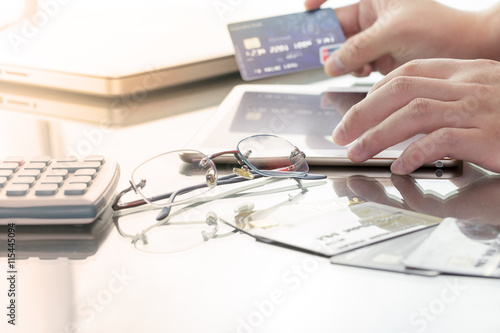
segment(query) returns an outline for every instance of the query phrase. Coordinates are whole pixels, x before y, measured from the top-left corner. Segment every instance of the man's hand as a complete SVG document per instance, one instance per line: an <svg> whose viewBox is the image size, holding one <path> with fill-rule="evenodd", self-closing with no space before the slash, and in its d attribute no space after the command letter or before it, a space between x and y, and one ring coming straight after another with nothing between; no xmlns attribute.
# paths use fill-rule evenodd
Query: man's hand
<svg viewBox="0 0 500 333"><path fill-rule="evenodd" d="M345 145L357 140L348 150L348 157L355 162L365 161L383 150L418 134L426 135L411 144L391 166L391 171L396 174L408 174L424 164L431 163L444 157L469 161L495 172L500 172L500 62L488 60L474 60L431 59L412 61L390 73L375 85L365 99L351 108L332 134L333 140L340 145Z"/></svg>
<svg viewBox="0 0 500 333"><path fill-rule="evenodd" d="M413 59L434 58L452 58L471 59L480 58L499 59L500 54L494 54L489 38L492 29L486 23L493 15L489 12L469 12L461 11L450 8L431 0L361 0L360 2L349 6L335 9L337 16L346 36L347 40L342 47L331 55L325 66L325 71L332 76L342 75L350 72L359 76L367 76L373 71L378 71L385 74ZM306 9L316 9L326 0L305 0ZM496 41L494 45L500 44Z"/></svg>

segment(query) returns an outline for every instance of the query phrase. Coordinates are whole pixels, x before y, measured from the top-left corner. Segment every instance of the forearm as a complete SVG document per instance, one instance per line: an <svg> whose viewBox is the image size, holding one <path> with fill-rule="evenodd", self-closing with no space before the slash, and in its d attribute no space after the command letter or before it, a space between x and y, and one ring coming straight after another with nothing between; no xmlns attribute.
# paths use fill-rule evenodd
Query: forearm
<svg viewBox="0 0 500 333"><path fill-rule="evenodd" d="M478 52L479 52L478 58L490 59L500 61L500 3L493 7L483 11L477 13L479 22L482 23L480 31L480 36L477 36L481 42L479 46Z"/></svg>
<svg viewBox="0 0 500 333"><path fill-rule="evenodd" d="M428 39L426 43L434 46L434 51L429 50L427 58L432 57L466 59L488 59L500 61L500 3L483 11L467 11L452 9L441 4L435 3L433 9L428 15L428 25L424 26L419 26L420 30L418 33L423 35L425 31L429 31ZM412 38L417 39L415 32Z"/></svg>

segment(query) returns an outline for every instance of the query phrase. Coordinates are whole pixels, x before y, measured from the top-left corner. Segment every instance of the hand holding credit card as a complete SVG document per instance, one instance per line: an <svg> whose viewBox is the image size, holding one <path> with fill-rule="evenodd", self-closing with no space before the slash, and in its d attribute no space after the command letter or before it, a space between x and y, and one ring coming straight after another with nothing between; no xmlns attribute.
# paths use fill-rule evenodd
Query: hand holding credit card
<svg viewBox="0 0 500 333"><path fill-rule="evenodd" d="M322 67L329 55L345 41L345 37L334 10L330 8L317 10L229 24L228 29L234 45L236 59L242 78L247 81Z"/></svg>

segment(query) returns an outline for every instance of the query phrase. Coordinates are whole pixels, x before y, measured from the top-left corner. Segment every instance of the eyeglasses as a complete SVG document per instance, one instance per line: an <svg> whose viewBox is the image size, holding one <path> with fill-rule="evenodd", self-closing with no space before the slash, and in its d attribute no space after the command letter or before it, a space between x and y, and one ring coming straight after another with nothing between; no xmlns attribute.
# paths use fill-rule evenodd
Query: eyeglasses
<svg viewBox="0 0 500 333"><path fill-rule="evenodd" d="M271 177L305 179L323 179L327 176L308 174L309 167L305 159L305 154L287 140L274 135L263 134L248 137L239 142L236 149L208 155L196 150L187 149L172 151L151 158L140 164L133 172L130 182L131 186L119 193L112 205L115 211L141 206L147 204L163 208L157 217L159 221L167 217L172 206L196 202L200 196L204 196L211 192L219 185L226 185L261 177ZM213 159L226 154L232 154L240 166L232 169L233 173L226 176L220 177ZM120 203L121 197L132 190L143 198L142 199L125 203Z"/></svg>

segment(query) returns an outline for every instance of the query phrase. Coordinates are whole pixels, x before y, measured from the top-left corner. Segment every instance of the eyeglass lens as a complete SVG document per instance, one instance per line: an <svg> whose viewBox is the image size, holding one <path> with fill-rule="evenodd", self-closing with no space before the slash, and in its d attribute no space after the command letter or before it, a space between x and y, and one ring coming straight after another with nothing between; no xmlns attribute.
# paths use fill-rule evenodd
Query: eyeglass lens
<svg viewBox="0 0 500 333"><path fill-rule="evenodd" d="M132 175L132 183L137 184L143 179L147 181L144 187L137 189L139 194L150 203L154 205L162 206L171 204L168 195L184 188L186 191L178 193L173 204L181 204L195 197L202 195L216 185L217 181L217 174L215 166L211 160L205 159L205 155L200 152L193 150L178 150L159 155L144 162L135 169ZM195 163L185 163L186 156L192 157L198 156Z"/></svg>
<svg viewBox="0 0 500 333"><path fill-rule="evenodd" d="M309 170L304 156L299 149L285 139L272 135L257 135L242 140L238 145L238 150L248 165L255 170L267 176L282 177L292 177L306 174Z"/></svg>

